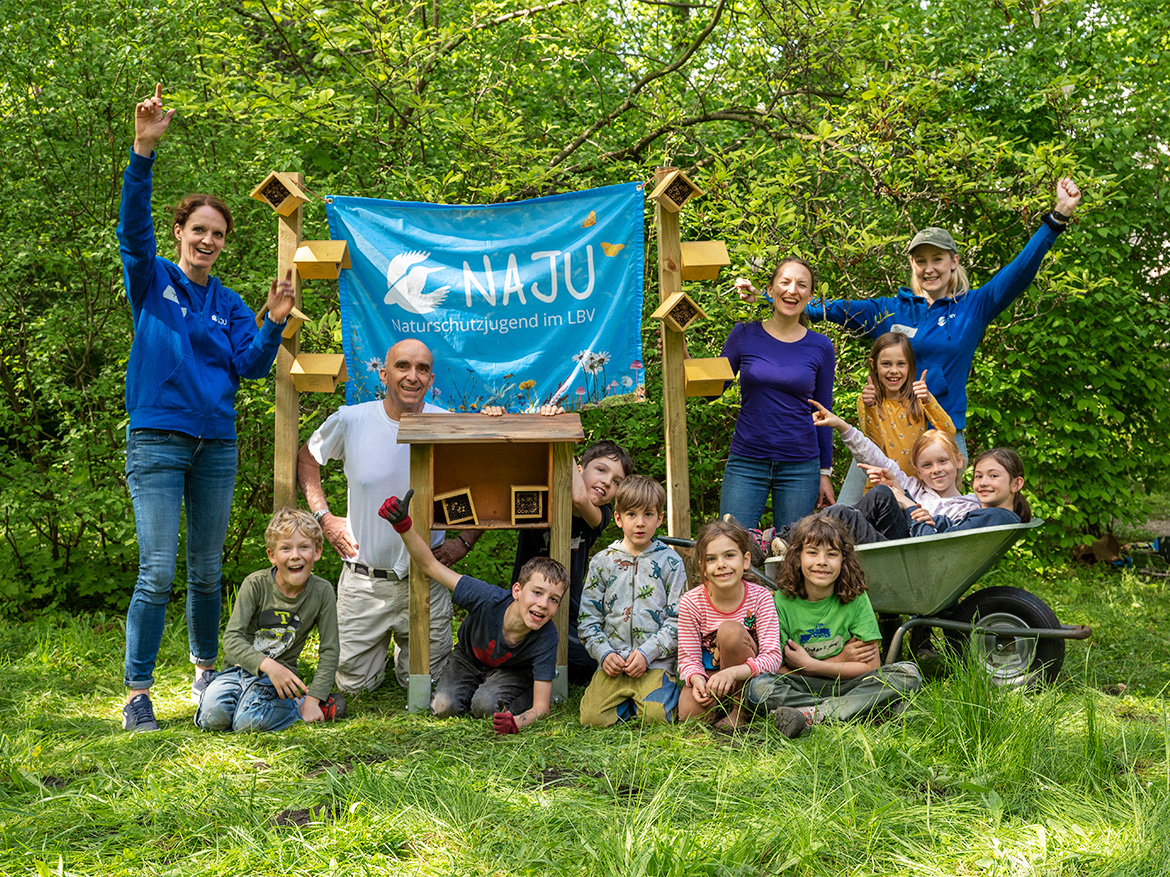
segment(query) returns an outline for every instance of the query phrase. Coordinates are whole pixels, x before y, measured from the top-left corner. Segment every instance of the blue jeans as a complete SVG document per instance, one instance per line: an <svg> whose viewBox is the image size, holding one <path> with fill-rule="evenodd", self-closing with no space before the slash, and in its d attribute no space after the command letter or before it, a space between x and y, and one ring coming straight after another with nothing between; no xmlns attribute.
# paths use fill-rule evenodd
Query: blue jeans
<svg viewBox="0 0 1170 877"><path fill-rule="evenodd" d="M281 699L266 674L255 676L239 667L232 667L217 675L202 695L195 717L195 723L202 731L224 731L247 732L280 731L286 729L301 719L299 710L300 698Z"/></svg>
<svg viewBox="0 0 1170 877"><path fill-rule="evenodd" d="M134 511L139 552L139 573L127 615L126 638L125 685L133 690L152 687L153 674L165 622L165 613L176 571L181 509L186 511L187 618L191 661L199 666L212 666L217 658L221 604L220 575L223 547L229 521L237 464L236 440L199 439L180 433L149 429L128 430L126 473Z"/></svg>
<svg viewBox="0 0 1170 877"><path fill-rule="evenodd" d="M731 454L728 458L721 487L720 516L731 513L744 528L757 528L770 492L772 498L773 526L777 528L794 522L814 511L820 488L820 465L818 457L794 463L752 459Z"/></svg>

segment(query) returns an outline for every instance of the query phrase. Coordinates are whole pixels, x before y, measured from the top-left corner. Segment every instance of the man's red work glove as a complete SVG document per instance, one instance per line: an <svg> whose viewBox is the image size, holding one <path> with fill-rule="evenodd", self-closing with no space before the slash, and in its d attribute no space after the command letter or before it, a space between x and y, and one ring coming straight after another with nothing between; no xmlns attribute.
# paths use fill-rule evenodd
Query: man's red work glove
<svg viewBox="0 0 1170 877"><path fill-rule="evenodd" d="M409 504L414 491L410 488L401 501L393 496L386 499L380 508L378 514L390 523L397 532L401 534L411 529L412 521L409 515Z"/></svg>
<svg viewBox="0 0 1170 877"><path fill-rule="evenodd" d="M519 729L515 717L508 711L496 712L493 715L493 727L496 734L503 735L519 733Z"/></svg>

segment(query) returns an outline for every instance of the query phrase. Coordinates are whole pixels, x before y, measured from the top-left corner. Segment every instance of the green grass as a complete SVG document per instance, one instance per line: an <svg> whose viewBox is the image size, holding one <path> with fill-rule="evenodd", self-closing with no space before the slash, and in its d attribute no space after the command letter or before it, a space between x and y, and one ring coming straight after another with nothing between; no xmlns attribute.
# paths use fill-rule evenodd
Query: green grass
<svg viewBox="0 0 1170 877"><path fill-rule="evenodd" d="M1170 595L1165 584L1115 572L1054 568L1037 573L1001 566L983 582L1027 587L1049 601L1063 621L1093 624L1093 639L1071 644L1060 683L1039 693L994 689L980 673L962 668L925 686L902 716L883 722L822 726L797 741L787 741L762 721L734 738L696 726L587 729L576 723L576 696L524 735L496 739L487 722L405 713L403 693L387 689L354 701L347 721L268 735L203 735L192 726L185 630L180 621L167 627L155 693L162 733L133 736L120 731L122 623L118 617L59 613L0 628L0 840L0 874L187 875L512 875L1165 875L1170 869L1170 720L1164 688L1170 676Z"/></svg>

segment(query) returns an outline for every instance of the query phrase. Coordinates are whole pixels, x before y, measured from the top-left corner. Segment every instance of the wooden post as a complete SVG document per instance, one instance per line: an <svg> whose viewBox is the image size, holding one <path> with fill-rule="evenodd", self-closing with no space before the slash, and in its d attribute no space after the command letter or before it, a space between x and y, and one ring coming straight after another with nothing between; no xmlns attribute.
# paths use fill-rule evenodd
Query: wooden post
<svg viewBox="0 0 1170 877"><path fill-rule="evenodd" d="M573 445L566 443L553 443L552 448L552 481L549 499L550 557L570 569L571 565L570 535L571 531ZM557 655L557 673L553 689L554 698L565 700L568 696L568 655L570 598L567 589L555 617L559 640Z"/></svg>
<svg viewBox="0 0 1170 877"><path fill-rule="evenodd" d="M291 376L291 369L299 350L299 333L284 339L277 354L275 376L275 404L273 510L297 505L296 469L299 446L299 396ZM294 258L301 241L303 217L303 206L299 205L289 216L278 215L278 253L277 276L282 278L292 269L297 308L301 303L301 288L300 279L294 265ZM298 184L304 184L303 174L291 175Z"/></svg>
<svg viewBox="0 0 1170 877"><path fill-rule="evenodd" d="M666 455L667 527L669 536L691 538L689 471L687 444L686 402L683 364L685 345L684 335L668 327L664 321L660 327L663 356L663 391L665 446ZM666 209L659 203L655 203L658 244L658 273L661 302L681 289L681 247L678 213ZM656 182L673 169L660 167L656 172Z"/></svg>
<svg viewBox="0 0 1170 877"><path fill-rule="evenodd" d="M430 580L417 564L411 563L409 569L409 633L410 641L408 699L407 710L425 710L429 708L431 695L430 656ZM433 444L419 443L410 446L410 483L415 491L411 506L414 525L428 542L433 519Z"/></svg>

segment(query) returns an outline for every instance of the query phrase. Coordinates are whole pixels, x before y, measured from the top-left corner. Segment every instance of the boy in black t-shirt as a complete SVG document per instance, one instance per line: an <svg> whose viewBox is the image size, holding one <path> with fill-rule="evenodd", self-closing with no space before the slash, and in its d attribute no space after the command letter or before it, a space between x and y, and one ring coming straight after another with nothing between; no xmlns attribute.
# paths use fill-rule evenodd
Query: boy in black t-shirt
<svg viewBox="0 0 1170 877"><path fill-rule="evenodd" d="M613 441L605 440L595 443L586 449L579 464L573 469L573 510L570 533L568 674L570 684L587 686L598 666L582 644L578 634L578 624L581 596L589 565L591 548L613 518L612 500L622 480L633 473L633 463L628 453ZM520 580L522 568L534 557L549 555L549 530L525 529L518 532L517 552L512 575L514 581Z"/></svg>
<svg viewBox="0 0 1170 877"><path fill-rule="evenodd" d="M549 713L559 637L552 621L568 586L568 573L558 561L539 557L527 562L510 592L469 576L461 576L438 561L424 540L413 530L409 512L410 490L401 501L391 496L378 511L400 534L413 562L428 576L453 591L453 601L469 613L459 628L457 644L439 679L430 707L436 716L445 717L471 712L476 718L491 714L496 734L515 733Z"/></svg>

